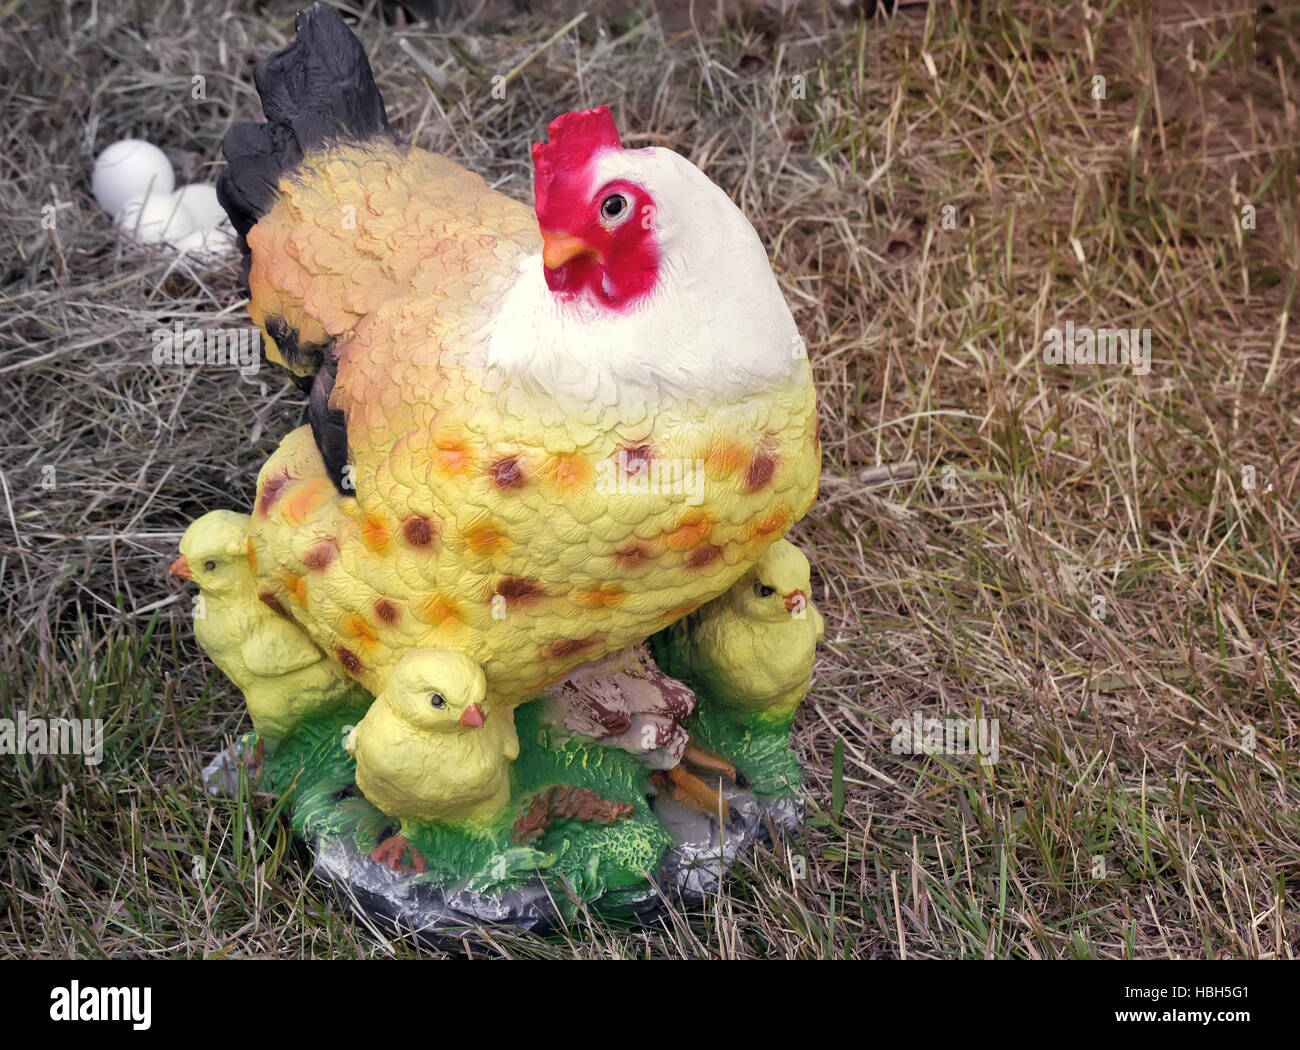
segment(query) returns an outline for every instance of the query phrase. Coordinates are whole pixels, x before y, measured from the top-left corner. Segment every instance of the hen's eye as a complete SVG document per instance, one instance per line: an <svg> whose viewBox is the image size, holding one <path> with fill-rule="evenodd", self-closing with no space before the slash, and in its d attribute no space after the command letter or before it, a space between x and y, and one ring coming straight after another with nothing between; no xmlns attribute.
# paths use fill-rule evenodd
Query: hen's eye
<svg viewBox="0 0 1300 1050"><path fill-rule="evenodd" d="M755 585L755 593L760 598L765 598L770 596L775 593L775 589L757 582Z"/></svg>
<svg viewBox="0 0 1300 1050"><path fill-rule="evenodd" d="M214 571L216 567L216 562L213 560L207 560L204 564L205 570L210 571Z"/></svg>
<svg viewBox="0 0 1300 1050"><path fill-rule="evenodd" d="M435 709L443 709L446 705L446 701L442 694L438 693L433 693L430 698L431 707Z"/></svg>
<svg viewBox="0 0 1300 1050"><path fill-rule="evenodd" d="M608 222L619 221L627 212L628 204L626 196L616 193L605 198L601 205L600 212L602 219Z"/></svg>

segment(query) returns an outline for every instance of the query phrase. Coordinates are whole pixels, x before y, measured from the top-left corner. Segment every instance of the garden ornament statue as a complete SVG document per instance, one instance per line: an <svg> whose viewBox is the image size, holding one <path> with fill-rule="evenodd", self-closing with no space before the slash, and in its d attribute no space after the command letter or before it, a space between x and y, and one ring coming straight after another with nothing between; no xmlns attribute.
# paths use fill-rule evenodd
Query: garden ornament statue
<svg viewBox="0 0 1300 1050"><path fill-rule="evenodd" d="M402 141L390 128L363 49L336 14L318 5L298 16L296 40L254 70L267 121L231 129L218 194L244 247L251 312L269 356L309 392L307 418L263 465L249 513L215 510L190 525L172 573L197 584L195 636L244 695L254 728L242 751L268 790L291 790L294 827L316 845L318 866L357 905L428 930L481 921L541 927L570 905L631 913L653 907L669 887L689 896L709 890L735 855L776 824L797 824L800 769L790 749L790 728L809 685L822 620L811 602L808 560L783 536L814 502L821 464L816 405L808 358L756 232L728 196L682 156L665 148L624 149L607 107L560 115L533 151L535 209L490 189L478 175Z"/></svg>

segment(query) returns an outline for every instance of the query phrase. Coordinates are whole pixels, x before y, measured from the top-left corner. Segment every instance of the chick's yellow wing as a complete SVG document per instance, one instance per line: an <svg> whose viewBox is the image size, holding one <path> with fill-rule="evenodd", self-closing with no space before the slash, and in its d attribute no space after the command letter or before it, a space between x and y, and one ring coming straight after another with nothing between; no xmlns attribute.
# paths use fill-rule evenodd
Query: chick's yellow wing
<svg viewBox="0 0 1300 1050"><path fill-rule="evenodd" d="M250 672L261 677L271 678L291 673L317 663L323 659L323 654L298 625L285 618L267 616L261 618L241 645L240 656Z"/></svg>

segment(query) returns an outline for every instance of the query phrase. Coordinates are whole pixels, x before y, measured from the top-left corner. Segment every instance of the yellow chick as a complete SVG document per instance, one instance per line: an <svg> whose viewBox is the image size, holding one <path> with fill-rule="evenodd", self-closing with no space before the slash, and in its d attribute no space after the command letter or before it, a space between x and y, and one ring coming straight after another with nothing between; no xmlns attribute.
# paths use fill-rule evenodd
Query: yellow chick
<svg viewBox="0 0 1300 1050"><path fill-rule="evenodd" d="M203 649L244 695L256 731L270 745L290 734L308 713L327 710L364 696L356 685L331 664L302 628L283 614L275 597L260 594L250 565L247 544L249 515L219 509L204 515L191 524L182 538L179 558L169 567L172 575L198 584L201 599L194 609L194 632Z"/></svg>
<svg viewBox="0 0 1300 1050"><path fill-rule="evenodd" d="M782 539L768 548L756 563L731 589L672 628L690 669L717 703L779 721L791 716L810 688L816 644L824 632L824 620L809 600L810 570L807 558L792 544Z"/></svg>
<svg viewBox="0 0 1300 1050"><path fill-rule="evenodd" d="M504 813L510 798L510 765L520 752L510 706L496 706L485 713L486 680L481 666L463 653L442 647L409 650L394 666L384 689L344 745L357 761L356 782L363 795L386 814L402 820L402 832L383 842L370 856L396 870L410 870L401 865L402 853L409 848L416 871L424 871L424 860L408 840L408 821L430 821L469 829L490 827Z"/></svg>

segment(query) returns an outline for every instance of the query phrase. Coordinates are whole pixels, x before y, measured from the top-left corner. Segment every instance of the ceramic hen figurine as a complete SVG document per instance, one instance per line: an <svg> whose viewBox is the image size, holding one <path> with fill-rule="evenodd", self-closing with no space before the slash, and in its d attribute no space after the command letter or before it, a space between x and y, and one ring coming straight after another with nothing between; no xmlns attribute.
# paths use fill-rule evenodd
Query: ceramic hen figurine
<svg viewBox="0 0 1300 1050"><path fill-rule="evenodd" d="M180 544L181 556L170 566L172 575L198 584L203 603L194 620L195 635L211 659L243 691L256 732L271 745L289 735L307 715L332 709L365 695L316 647L302 629L259 599L247 552L248 515L218 509L192 522Z"/></svg>
<svg viewBox="0 0 1300 1050"><path fill-rule="evenodd" d="M387 839L372 854L372 859L403 871L402 854L409 850L416 871L423 871L426 863L409 840L410 821L431 821L464 828L489 827L504 813L510 797L510 765L520 752L510 708L485 711L486 682L481 668L463 653L445 649L416 649L408 651L393 669L386 687L346 741L347 750L356 758L356 783L364 796L388 815L402 820L402 833Z"/></svg>
<svg viewBox="0 0 1300 1050"><path fill-rule="evenodd" d="M502 195L453 162L394 139L361 47L334 13L318 6L298 17L296 42L258 67L256 78L268 123L236 127L228 136L220 196L249 250L250 315L266 334L268 352L310 386L310 427L291 434L261 472L250 533L259 593L277 604L347 673L375 694L410 648L449 647L467 653L484 670L488 711L525 701L579 664L635 644L727 590L807 511L816 494L820 463L814 390L803 346L756 232L730 198L684 157L665 148L624 149L606 107L560 116L534 151L536 209Z"/></svg>
<svg viewBox="0 0 1300 1050"><path fill-rule="evenodd" d="M711 700L773 722L790 718L810 687L816 645L824 630L824 620L809 599L810 567L805 555L783 539L769 547L751 569L728 592L673 628L692 676L708 689Z"/></svg>

